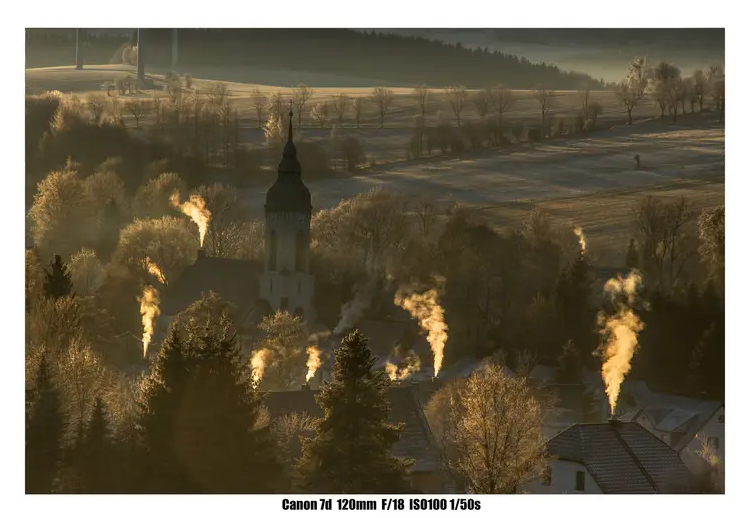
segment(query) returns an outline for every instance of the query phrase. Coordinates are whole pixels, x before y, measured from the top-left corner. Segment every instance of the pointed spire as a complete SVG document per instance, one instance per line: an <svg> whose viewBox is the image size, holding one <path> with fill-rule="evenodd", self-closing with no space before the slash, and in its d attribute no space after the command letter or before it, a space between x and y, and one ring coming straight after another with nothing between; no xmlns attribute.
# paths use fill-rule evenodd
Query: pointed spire
<svg viewBox="0 0 750 518"><path fill-rule="evenodd" d="M291 98L289 102L290 103L289 120L288 140L288 144L293 142L293 111L292 109L293 105L293 101Z"/></svg>

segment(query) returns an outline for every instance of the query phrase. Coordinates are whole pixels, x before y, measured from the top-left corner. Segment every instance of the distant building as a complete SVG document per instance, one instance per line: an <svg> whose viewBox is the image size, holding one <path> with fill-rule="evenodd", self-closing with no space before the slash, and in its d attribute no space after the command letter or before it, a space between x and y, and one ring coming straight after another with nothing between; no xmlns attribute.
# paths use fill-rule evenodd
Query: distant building
<svg viewBox="0 0 750 518"><path fill-rule="evenodd" d="M627 494L684 493L694 489L694 478L683 462L678 453L637 423L614 420L606 423L594 424L575 424L547 442L547 450L551 458L546 475L522 488L521 492L534 493L561 493L584 494L590 493Z"/></svg>

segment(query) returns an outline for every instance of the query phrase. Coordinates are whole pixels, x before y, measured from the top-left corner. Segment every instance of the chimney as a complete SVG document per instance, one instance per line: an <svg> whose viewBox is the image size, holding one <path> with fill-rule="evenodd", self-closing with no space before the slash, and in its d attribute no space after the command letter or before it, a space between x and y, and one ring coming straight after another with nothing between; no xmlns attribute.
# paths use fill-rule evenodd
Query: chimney
<svg viewBox="0 0 750 518"><path fill-rule="evenodd" d="M309 384L307 383L306 383L302 385L301 390L304 391L310 391L311 389Z"/></svg>
<svg viewBox="0 0 750 518"><path fill-rule="evenodd" d="M198 249L197 253L197 257L196 262L206 257L205 252L205 251L202 247Z"/></svg>

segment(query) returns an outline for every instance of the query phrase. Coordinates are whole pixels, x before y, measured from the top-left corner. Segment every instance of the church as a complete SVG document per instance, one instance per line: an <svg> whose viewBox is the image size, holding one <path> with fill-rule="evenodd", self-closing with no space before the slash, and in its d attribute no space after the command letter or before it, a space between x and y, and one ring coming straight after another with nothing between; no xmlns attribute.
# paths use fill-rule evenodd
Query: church
<svg viewBox="0 0 750 518"><path fill-rule="evenodd" d="M158 327L165 331L174 317L203 295L212 291L237 308L237 322L240 327L253 328L264 315L279 310L285 310L304 319L309 328L314 326L317 317L313 306L314 278L310 271L310 229L312 210L310 191L302 180L302 172L293 138L292 115L290 111L288 135L276 180L267 193L264 207L265 217L265 256L262 262L245 260L210 257L201 249L194 264L185 269L177 282L166 288L161 301L161 316Z"/></svg>

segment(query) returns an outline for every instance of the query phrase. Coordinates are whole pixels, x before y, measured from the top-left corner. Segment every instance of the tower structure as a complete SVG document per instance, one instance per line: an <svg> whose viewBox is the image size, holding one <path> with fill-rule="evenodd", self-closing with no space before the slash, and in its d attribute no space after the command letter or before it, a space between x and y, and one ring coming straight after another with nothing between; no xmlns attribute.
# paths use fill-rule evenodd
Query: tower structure
<svg viewBox="0 0 750 518"><path fill-rule="evenodd" d="M268 301L273 310L285 310L302 317L309 323L314 322L316 317L313 309L314 278L310 271L310 228L312 207L310 191L302 181L300 164L297 158L297 151L293 141L292 114L290 109L289 118L288 139L283 151L283 156L278 168L277 179L267 192L265 206L265 247L264 270L260 278L259 292L261 297Z"/></svg>

